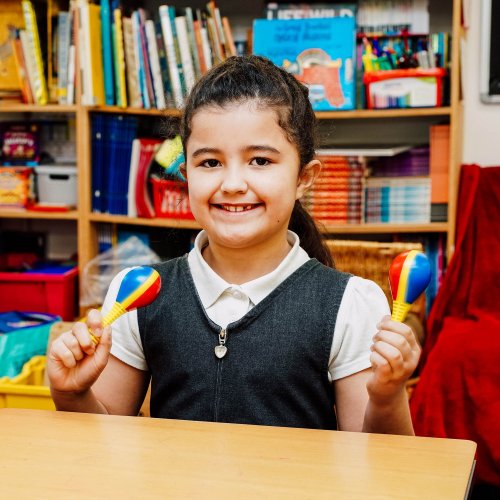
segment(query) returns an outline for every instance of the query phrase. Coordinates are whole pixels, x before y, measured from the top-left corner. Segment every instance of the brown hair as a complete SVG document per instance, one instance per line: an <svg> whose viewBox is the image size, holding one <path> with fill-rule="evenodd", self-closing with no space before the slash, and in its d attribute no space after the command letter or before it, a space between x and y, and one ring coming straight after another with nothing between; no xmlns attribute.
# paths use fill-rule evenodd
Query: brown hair
<svg viewBox="0 0 500 500"><path fill-rule="evenodd" d="M250 55L231 57L207 72L194 86L187 100L180 126L180 134L185 148L191 133L191 121L197 110L205 106L223 106L229 103L236 103L248 100L256 100L266 105L275 108L278 114L278 123L285 132L289 141L296 146L299 154L301 169L315 157L315 144L316 118L308 97L308 89L293 76L275 65L269 60L261 56ZM326 245L323 237L312 218L297 200L293 209L288 228L297 233L303 247L309 255L327 266L334 267L332 256Z"/></svg>

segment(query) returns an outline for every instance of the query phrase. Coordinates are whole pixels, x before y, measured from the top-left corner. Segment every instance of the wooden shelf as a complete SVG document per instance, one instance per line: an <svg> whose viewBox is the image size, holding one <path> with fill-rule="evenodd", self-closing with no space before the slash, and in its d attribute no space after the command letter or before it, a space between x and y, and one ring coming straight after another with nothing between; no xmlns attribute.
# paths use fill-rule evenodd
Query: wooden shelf
<svg viewBox="0 0 500 500"><path fill-rule="evenodd" d="M19 219L35 219L58 220L76 220L80 217L78 211L74 210L66 212L43 212L26 210L6 209L0 209L0 218Z"/></svg>
<svg viewBox="0 0 500 500"><path fill-rule="evenodd" d="M432 116L449 116L451 113L451 107L439 107L436 108L389 109L360 110L344 111L331 111L315 112L316 116L319 120L344 119L389 118L421 117ZM123 108L116 106L94 106L85 108L91 112L144 115L161 116L181 116L181 110L175 109L165 109L161 110L155 109L129 108Z"/></svg>
<svg viewBox="0 0 500 500"><path fill-rule="evenodd" d="M448 229L448 222L442 223L416 224L374 224L344 225L326 225L320 226L321 231L326 234L372 234L405 233L435 233L446 232ZM94 222L123 224L184 229L194 229L199 230L200 226L196 221L192 220L157 218L150 219L142 218L132 218L121 215L91 213L88 219Z"/></svg>
<svg viewBox="0 0 500 500"><path fill-rule="evenodd" d="M323 233L328 234L387 234L394 233L398 234L405 233L435 233L448 232L449 226L447 222L441 223L415 224L396 224L392 223L388 224L383 224L335 225L325 225L321 228Z"/></svg>
<svg viewBox="0 0 500 500"><path fill-rule="evenodd" d="M156 218L151 219L145 218L133 218L122 215L91 213L88 219L93 222L109 223L148 226L182 229L192 229L199 230L200 226L196 221L187 219L178 219Z"/></svg>
<svg viewBox="0 0 500 500"><path fill-rule="evenodd" d="M451 107L424 108L394 109L384 109L341 111L330 111L316 112L316 117L319 119L327 119L331 120L340 119L365 119L396 118L415 117L438 116L450 116L451 112Z"/></svg>
<svg viewBox="0 0 500 500"><path fill-rule="evenodd" d="M0 106L0 113L6 113L10 112L15 113L75 113L79 107L76 105L66 105L50 104L46 105L24 104L4 104Z"/></svg>
<svg viewBox="0 0 500 500"><path fill-rule="evenodd" d="M85 108L90 112L108 113L125 114L138 115L161 116L181 116L181 111L177 109L154 109L132 108L124 108L117 106L92 106Z"/></svg>

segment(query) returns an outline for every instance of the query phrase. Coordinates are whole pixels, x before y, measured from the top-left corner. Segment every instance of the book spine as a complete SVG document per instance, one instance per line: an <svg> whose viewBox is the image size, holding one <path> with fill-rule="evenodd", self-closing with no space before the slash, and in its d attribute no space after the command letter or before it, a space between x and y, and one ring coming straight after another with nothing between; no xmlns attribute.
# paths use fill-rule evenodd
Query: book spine
<svg viewBox="0 0 500 500"><path fill-rule="evenodd" d="M196 80L200 78L202 74L200 61L195 34L193 14L192 8L186 6L185 13L187 28L190 50L193 62L194 68L195 78Z"/></svg>
<svg viewBox="0 0 500 500"><path fill-rule="evenodd" d="M123 17L122 19L123 33L124 47L126 67L127 86L128 94L128 100L131 107L138 108L142 108L143 106L140 91L136 63L135 47L133 29L133 23L131 18Z"/></svg>
<svg viewBox="0 0 500 500"><path fill-rule="evenodd" d="M165 5L159 6L160 19L168 65L171 86L175 107L181 107L183 103L182 85L179 73L171 23L170 20L169 8Z"/></svg>
<svg viewBox="0 0 500 500"><path fill-rule="evenodd" d="M142 107L149 110L151 106L149 98L149 94L147 89L146 78L141 38L141 33L139 12L135 10L132 14L133 40L134 42L134 50L136 65L137 77L142 103Z"/></svg>
<svg viewBox="0 0 500 500"><path fill-rule="evenodd" d="M48 92L45 77L39 36L35 13L32 5L29 0L22 0L22 9L25 22L29 52L29 57L33 60L32 67L34 72L33 79L34 87L32 90L34 98L37 104L47 104L48 100Z"/></svg>
<svg viewBox="0 0 500 500"><path fill-rule="evenodd" d="M122 22L122 14L121 10L117 8L113 13L114 22L112 27L113 29L113 45L115 61L114 67L115 69L115 84L117 99L117 105L121 107L127 107L126 71L125 62L125 57L123 33Z"/></svg>
<svg viewBox="0 0 500 500"><path fill-rule="evenodd" d="M184 80L187 92L190 92L195 82L194 68L189 43L187 29L187 25L185 16L179 16L175 18L175 24L181 60L183 70Z"/></svg>
<svg viewBox="0 0 500 500"><path fill-rule="evenodd" d="M70 16L69 12L59 12L58 15L57 50L58 80L57 87L58 91L57 92L59 104L67 104L67 99L68 75L67 69L69 64L69 55L71 39L71 31Z"/></svg>
<svg viewBox="0 0 500 500"><path fill-rule="evenodd" d="M158 51L157 46L154 22L151 20L147 20L145 24L145 31L147 39L147 43L154 90L157 109L165 109L166 107L165 95L163 85Z"/></svg>
<svg viewBox="0 0 500 500"><path fill-rule="evenodd" d="M101 0L101 25L103 64L105 99L105 105L115 105L115 92L113 64L111 16L109 0Z"/></svg>

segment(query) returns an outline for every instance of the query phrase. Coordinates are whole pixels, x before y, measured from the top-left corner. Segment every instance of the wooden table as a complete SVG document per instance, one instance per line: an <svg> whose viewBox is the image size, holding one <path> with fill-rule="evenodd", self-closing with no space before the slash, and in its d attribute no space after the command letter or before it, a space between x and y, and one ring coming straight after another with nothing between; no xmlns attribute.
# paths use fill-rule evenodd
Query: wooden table
<svg viewBox="0 0 500 500"><path fill-rule="evenodd" d="M364 499L463 499L466 495L473 468L476 445L469 441L243 425L95 415L34 410L1 409L0 414L0 497L20 499L129 498L224 498L240 500L244 498L273 499L307 498Z"/></svg>

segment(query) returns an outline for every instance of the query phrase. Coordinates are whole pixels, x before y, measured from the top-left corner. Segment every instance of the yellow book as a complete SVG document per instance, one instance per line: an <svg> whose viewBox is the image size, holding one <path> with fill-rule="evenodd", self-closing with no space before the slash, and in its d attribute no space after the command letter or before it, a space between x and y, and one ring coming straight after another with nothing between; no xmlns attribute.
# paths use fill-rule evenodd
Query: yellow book
<svg viewBox="0 0 500 500"><path fill-rule="evenodd" d="M125 64L125 57L123 35L121 9L115 9L113 13L114 17L114 27L115 31L113 34L114 37L113 41L116 48L116 54L117 60L115 66L115 80L117 83L116 87L117 89L118 105L122 107L127 107L126 73Z"/></svg>
<svg viewBox="0 0 500 500"><path fill-rule="evenodd" d="M100 17L100 6L95 4L88 4L89 22L89 39L90 43L88 47L90 51L91 57L92 87L92 104L97 105L105 105L105 99L104 78L103 69L102 44L101 22Z"/></svg>
<svg viewBox="0 0 500 500"><path fill-rule="evenodd" d="M17 0L4 0L1 5L0 28L0 90L16 90L20 89L15 60L13 51L9 47L9 41L10 35L9 25L23 30L25 24L21 7Z"/></svg>
<svg viewBox="0 0 500 500"><path fill-rule="evenodd" d="M48 95L43 63L39 36L35 13L31 1L27 0L22 0L22 9L28 37L29 47L29 54L33 60L34 76L34 90L32 88L34 100L39 104L47 104L48 100Z"/></svg>

